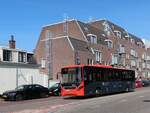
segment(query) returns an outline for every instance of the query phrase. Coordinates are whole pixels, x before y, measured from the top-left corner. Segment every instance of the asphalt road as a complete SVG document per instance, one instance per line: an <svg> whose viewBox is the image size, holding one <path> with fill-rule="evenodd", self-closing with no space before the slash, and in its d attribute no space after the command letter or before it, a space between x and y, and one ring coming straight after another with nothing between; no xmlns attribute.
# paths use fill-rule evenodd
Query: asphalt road
<svg viewBox="0 0 150 113"><path fill-rule="evenodd" d="M142 88L138 89L134 92L128 93L124 93L99 97L91 98L66 98L65 99L62 97L52 97L41 99L29 100L17 102L9 102L1 100L0 101L0 113L150 113L150 87L146 87L148 88Z"/></svg>

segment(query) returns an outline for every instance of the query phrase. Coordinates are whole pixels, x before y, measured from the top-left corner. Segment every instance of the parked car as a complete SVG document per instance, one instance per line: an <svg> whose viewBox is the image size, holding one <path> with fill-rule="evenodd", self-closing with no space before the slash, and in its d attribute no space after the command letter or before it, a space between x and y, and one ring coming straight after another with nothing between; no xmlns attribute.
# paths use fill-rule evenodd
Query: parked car
<svg viewBox="0 0 150 113"><path fill-rule="evenodd" d="M60 96L61 94L61 84L59 83L54 84L52 87L49 88L49 94L55 96Z"/></svg>
<svg viewBox="0 0 150 113"><path fill-rule="evenodd" d="M142 81L140 80L136 80L135 83L135 88L139 88L142 87Z"/></svg>
<svg viewBox="0 0 150 113"><path fill-rule="evenodd" d="M150 86L150 81L148 80L142 80L141 83L142 81L142 86L145 87L146 87Z"/></svg>
<svg viewBox="0 0 150 113"><path fill-rule="evenodd" d="M48 97L49 93L48 87L47 89L46 87L36 84L33 84L29 85L22 85L16 88L15 90L7 91L2 94L2 98L4 98L6 100L17 100L15 101L27 99L41 98Z"/></svg>

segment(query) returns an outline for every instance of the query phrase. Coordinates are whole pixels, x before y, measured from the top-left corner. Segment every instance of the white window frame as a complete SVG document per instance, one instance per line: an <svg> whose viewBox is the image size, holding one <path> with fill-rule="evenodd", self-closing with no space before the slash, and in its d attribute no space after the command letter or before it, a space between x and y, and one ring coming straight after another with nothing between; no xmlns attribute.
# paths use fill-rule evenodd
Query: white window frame
<svg viewBox="0 0 150 113"><path fill-rule="evenodd" d="M119 49L119 53L125 53L125 47L121 44L120 43Z"/></svg>
<svg viewBox="0 0 150 113"><path fill-rule="evenodd" d="M113 32L117 34L115 35L120 38L122 37L122 35L120 31L116 30Z"/></svg>
<svg viewBox="0 0 150 113"><path fill-rule="evenodd" d="M150 55L147 55L146 58L146 60L150 60Z"/></svg>
<svg viewBox="0 0 150 113"><path fill-rule="evenodd" d="M88 57L87 62L88 65L93 65L93 59L89 59Z"/></svg>
<svg viewBox="0 0 150 113"><path fill-rule="evenodd" d="M111 40L105 40L106 44L107 42L107 47L109 48L113 48L113 41Z"/></svg>
<svg viewBox="0 0 150 113"><path fill-rule="evenodd" d="M46 68L46 59L43 59L42 57L41 62L41 68Z"/></svg>
<svg viewBox="0 0 150 113"><path fill-rule="evenodd" d="M142 65L143 70L146 66L146 63L144 61L142 64Z"/></svg>
<svg viewBox="0 0 150 113"><path fill-rule="evenodd" d="M136 66L136 60L132 59L131 62L131 66L134 67Z"/></svg>
<svg viewBox="0 0 150 113"><path fill-rule="evenodd" d="M150 64L148 62L147 64L147 68L150 69Z"/></svg>
<svg viewBox="0 0 150 113"><path fill-rule="evenodd" d="M134 43L135 41L132 37L130 40L131 43Z"/></svg>
<svg viewBox="0 0 150 113"><path fill-rule="evenodd" d="M137 55L135 49L131 49L130 52L131 55L136 57Z"/></svg>
<svg viewBox="0 0 150 113"><path fill-rule="evenodd" d="M145 51L142 55L142 59L146 60L146 54Z"/></svg>
<svg viewBox="0 0 150 113"><path fill-rule="evenodd" d="M94 51L95 55L95 59L97 61L95 62L102 63L102 52L100 52L100 51L95 49Z"/></svg>
<svg viewBox="0 0 150 113"><path fill-rule="evenodd" d="M112 57L112 63L113 65L118 64L118 55L117 54L113 54Z"/></svg>
<svg viewBox="0 0 150 113"><path fill-rule="evenodd" d="M93 34L88 34L86 35L90 38L90 42L94 44L97 44L97 36Z"/></svg>

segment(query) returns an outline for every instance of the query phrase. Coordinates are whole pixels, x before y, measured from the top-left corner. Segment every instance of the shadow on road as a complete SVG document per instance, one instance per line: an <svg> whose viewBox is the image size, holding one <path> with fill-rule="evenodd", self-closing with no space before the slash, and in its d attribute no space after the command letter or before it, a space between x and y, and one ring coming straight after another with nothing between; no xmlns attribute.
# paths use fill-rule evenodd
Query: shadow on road
<svg viewBox="0 0 150 113"><path fill-rule="evenodd" d="M66 99L70 100L68 99L73 99L77 100L80 99L78 100L84 99L88 99L95 98L95 96L91 96L81 97L76 96L78 97L74 97L70 96L71 97L64 97L64 99L68 100Z"/></svg>
<svg viewBox="0 0 150 113"><path fill-rule="evenodd" d="M150 102L150 100L143 100L143 102Z"/></svg>
<svg viewBox="0 0 150 113"><path fill-rule="evenodd" d="M80 100L83 99L89 99L93 98L102 97L114 95L116 95L128 93L133 93L131 92L121 92L117 93L105 94L98 96L91 96L79 97L81 96L77 97L79 96L75 97L74 96L64 97L64 99L77 99L75 100L80 99Z"/></svg>

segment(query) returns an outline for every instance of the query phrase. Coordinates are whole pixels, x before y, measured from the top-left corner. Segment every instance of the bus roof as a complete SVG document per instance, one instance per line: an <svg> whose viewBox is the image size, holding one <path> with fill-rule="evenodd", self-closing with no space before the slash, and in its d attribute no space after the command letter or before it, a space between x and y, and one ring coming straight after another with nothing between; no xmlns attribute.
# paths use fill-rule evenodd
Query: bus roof
<svg viewBox="0 0 150 113"><path fill-rule="evenodd" d="M83 67L87 66L91 67L95 67L108 68L114 68L112 66L104 65L97 65L99 64L93 65L85 65L81 64L83 65L72 65L62 67L64 68L72 68Z"/></svg>
<svg viewBox="0 0 150 113"><path fill-rule="evenodd" d="M64 68L73 68L86 67L92 67L105 68L115 69L124 70L131 70L129 69L118 68L108 65L102 65L98 64L92 65L86 65L83 64L79 65L70 65L62 67ZM132 69L131 71L133 71Z"/></svg>

